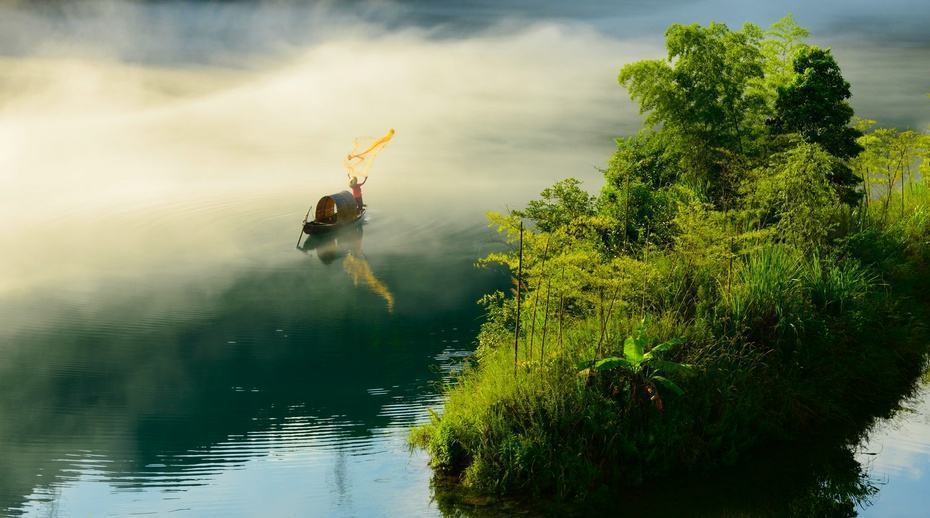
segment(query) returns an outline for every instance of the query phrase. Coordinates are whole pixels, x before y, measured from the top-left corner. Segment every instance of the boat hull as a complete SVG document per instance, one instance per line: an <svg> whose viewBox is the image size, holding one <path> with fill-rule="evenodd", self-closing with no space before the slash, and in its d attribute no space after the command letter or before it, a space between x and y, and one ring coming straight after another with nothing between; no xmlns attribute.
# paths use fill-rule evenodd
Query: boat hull
<svg viewBox="0 0 930 518"><path fill-rule="evenodd" d="M312 221L304 223L303 230L304 234L313 235L323 234L343 228L358 224L363 218L367 210L363 209L353 219L345 221L329 222Z"/></svg>

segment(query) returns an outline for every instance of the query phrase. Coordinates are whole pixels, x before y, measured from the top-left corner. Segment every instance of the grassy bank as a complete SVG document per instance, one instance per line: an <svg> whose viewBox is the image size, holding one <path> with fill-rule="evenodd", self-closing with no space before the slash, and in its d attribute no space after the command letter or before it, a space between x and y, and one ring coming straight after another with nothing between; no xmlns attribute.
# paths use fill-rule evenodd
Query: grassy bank
<svg viewBox="0 0 930 518"><path fill-rule="evenodd" d="M670 27L667 36L669 59L634 63L623 68L619 79L648 116L642 133L619 140L600 194L591 197L573 179L556 183L523 210L490 217L514 249L482 260L507 266L514 274L514 291L485 296L488 317L480 332L476 360L447 391L443 413L411 433L411 442L429 450L434 468L481 492L549 494L565 499L585 497L671 475L705 471L736 462L761 445L825 438L839 442L855 440L873 418L889 413L920 375L929 345L927 303L930 290L930 193L915 168L926 155L926 136L892 130L871 130L869 122L852 120L848 88L829 52L804 44L805 31L786 18L765 32L751 25L734 32L722 25Z"/></svg>

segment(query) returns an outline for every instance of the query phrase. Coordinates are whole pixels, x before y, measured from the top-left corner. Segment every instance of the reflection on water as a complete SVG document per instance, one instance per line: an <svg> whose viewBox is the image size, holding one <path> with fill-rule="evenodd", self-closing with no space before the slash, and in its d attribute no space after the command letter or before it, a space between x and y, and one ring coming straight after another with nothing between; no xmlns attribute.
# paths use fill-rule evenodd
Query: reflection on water
<svg viewBox="0 0 930 518"><path fill-rule="evenodd" d="M369 264L361 255L350 254L345 259L343 264L346 271L352 278L355 286L358 286L360 281L362 282L375 293L382 297L387 304L388 312L393 311L394 301L393 295L384 283L379 280L373 273Z"/></svg>
<svg viewBox="0 0 930 518"><path fill-rule="evenodd" d="M926 490L930 482L930 383L925 373L922 387L913 399L906 401L894 417L878 424L862 446L858 460L868 467L869 473L880 489L873 499L873 505L864 511L862 516L918 516L930 508L930 493Z"/></svg>
<svg viewBox="0 0 930 518"><path fill-rule="evenodd" d="M879 489L848 448L826 445L810 445L789 448L779 447L759 451L746 462L729 469L702 476L679 479L656 480L641 488L614 493L595 494L584 503L585 515L661 516L718 517L850 517L869 507ZM439 479L433 481L438 510L447 516L498 517L521 515L578 515L578 506L541 505L534 501L500 501L464 492L452 482Z"/></svg>
<svg viewBox="0 0 930 518"><path fill-rule="evenodd" d="M387 285L376 276L366 258L362 249L363 227L363 221L326 234L309 236L299 248L307 252L315 250L318 258L325 264L329 264L338 259L342 258L342 265L356 287L361 283L385 300L389 312L393 312L394 304L394 297Z"/></svg>
<svg viewBox="0 0 930 518"><path fill-rule="evenodd" d="M890 418L880 419L857 442L811 440L807 443L782 446L770 445L749 455L746 461L729 468L688 478L652 481L645 487L614 494L597 495L585 504L586 510L606 515L615 514L618 508L632 516L735 516L808 517L815 516L914 517L925 516L930 502L927 485L930 480L930 389L926 374L922 385ZM536 501L500 501L465 491L452 481L436 477L432 482L438 509L448 516L500 517L527 514L561 515L576 512L578 507L554 508L550 502L543 507Z"/></svg>

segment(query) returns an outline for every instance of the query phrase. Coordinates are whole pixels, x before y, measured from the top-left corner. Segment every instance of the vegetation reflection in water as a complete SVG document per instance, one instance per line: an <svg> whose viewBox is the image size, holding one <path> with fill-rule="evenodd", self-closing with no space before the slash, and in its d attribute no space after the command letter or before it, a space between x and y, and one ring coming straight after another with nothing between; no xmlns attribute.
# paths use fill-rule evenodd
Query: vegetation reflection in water
<svg viewBox="0 0 930 518"><path fill-rule="evenodd" d="M911 515L914 508L897 496L887 501L881 497L891 474L902 477L906 472L912 486L920 487L922 467L913 465L909 456L887 461L885 465L875 465L891 452L881 450L888 448L916 448L924 452L926 447L918 437L907 437L905 445L885 442L887 433L904 433L909 421L926 413L930 374L930 368L921 376L919 392L890 410L891 414L876 422L857 439L825 441L821 439L795 445L778 445L754 451L749 460L705 476L658 480L642 488L618 492L598 501L586 502L582 514L612 514L621 504L626 516L866 516ZM534 499L502 499L466 490L454 477L434 476L432 490L439 509L446 516L497 517L520 515L544 515L559 516L579 514L579 506ZM926 419L918 419L917 427L927 427Z"/></svg>
<svg viewBox="0 0 930 518"><path fill-rule="evenodd" d="M583 503L583 510L576 504L553 502L546 499L502 499L471 491L461 486L454 477L434 476L432 490L439 510L446 516L498 517L521 515L568 516L593 514L610 515L618 512L618 507L622 507L624 516L837 516L854 516L870 506L882 483L870 474L868 467L857 460L853 448L832 443L814 443L800 448L780 446L756 452L751 460L711 474L712 476L657 480L645 487L600 495Z"/></svg>

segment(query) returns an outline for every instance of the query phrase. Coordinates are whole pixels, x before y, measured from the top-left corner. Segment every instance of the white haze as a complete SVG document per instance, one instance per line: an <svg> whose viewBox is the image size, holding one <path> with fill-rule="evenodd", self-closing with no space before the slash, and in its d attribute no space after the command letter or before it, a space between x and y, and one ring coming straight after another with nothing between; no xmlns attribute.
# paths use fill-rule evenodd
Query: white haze
<svg viewBox="0 0 930 518"><path fill-rule="evenodd" d="M295 230L306 206L319 195L345 188L341 162L355 136L397 128L397 136L375 165L366 195L374 207L420 206L425 215L441 206L475 214L522 202L559 177L574 176L588 180L592 189L612 147L612 136L633 130L638 116L615 80L620 65L657 50L606 38L581 26L546 23L513 30L497 29L458 39L438 39L419 29L387 31L378 26L315 12L307 31L322 23L331 36L303 46L283 45L267 55L246 54L234 66L126 63L108 49L82 43L73 48L53 36L37 55L0 58L0 210L0 293L67 281L93 287L96 271L128 275L159 262L227 260L242 252L241 231L250 216L289 215ZM130 39L135 32L123 27L119 34ZM142 32L145 25L131 17Z"/></svg>
<svg viewBox="0 0 930 518"><path fill-rule="evenodd" d="M95 294L102 274L124 279L182 266L195 272L238 260L246 253L268 261L267 250L254 247L257 240L275 249L290 240L307 206L319 196L345 188L341 162L356 135L379 135L392 126L398 134L376 163L365 192L374 218L379 210L414 219L467 219L480 225L482 212L518 206L557 179L575 175L595 192L616 136L633 133L642 120L615 79L620 66L633 60L664 56L660 30L646 39L603 31L606 20L516 20L505 13L485 29L423 28L401 22L410 5L355 4L356 14L334 3L308 7L285 3L57 2L42 15L25 3L0 5L0 248L0 295L47 286ZM865 116L891 122L907 119L924 128L930 116L925 73L929 55L918 48L864 48L841 44L835 51L855 91L854 106ZM639 19L619 9L610 23L633 29ZM668 5L647 17L654 26L658 15L678 23ZM729 11L702 15L727 18Z"/></svg>

